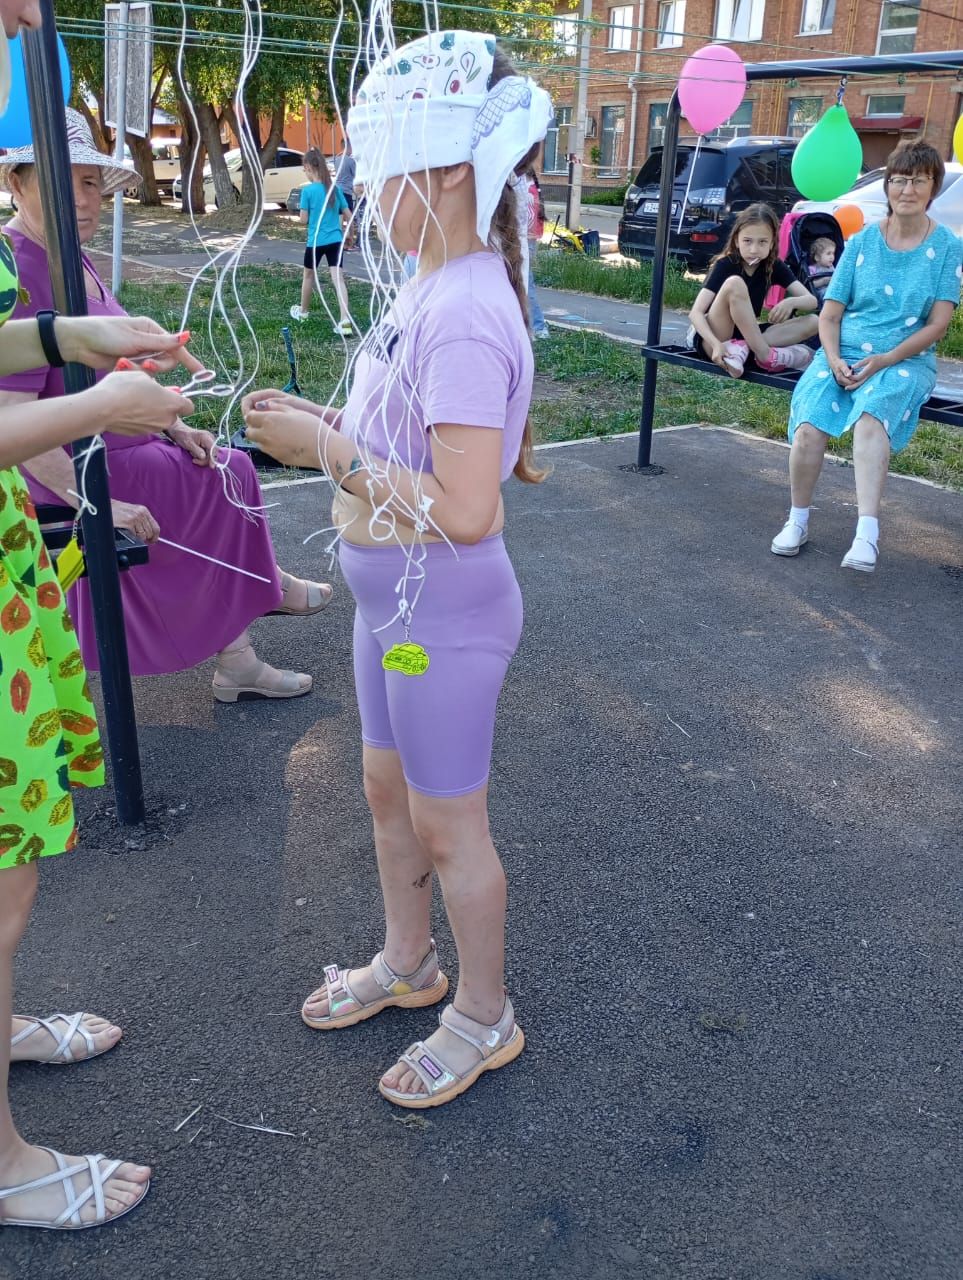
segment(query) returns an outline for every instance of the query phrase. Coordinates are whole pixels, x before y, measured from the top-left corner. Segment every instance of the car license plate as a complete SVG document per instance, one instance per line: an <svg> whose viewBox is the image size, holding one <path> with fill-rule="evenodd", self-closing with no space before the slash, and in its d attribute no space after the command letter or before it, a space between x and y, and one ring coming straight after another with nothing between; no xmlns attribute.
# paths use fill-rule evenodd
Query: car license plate
<svg viewBox="0 0 963 1280"><path fill-rule="evenodd" d="M658 215L660 204L659 200L649 200L644 202L642 211L644 215ZM671 212L673 218L678 216L679 206L679 202L673 202Z"/></svg>

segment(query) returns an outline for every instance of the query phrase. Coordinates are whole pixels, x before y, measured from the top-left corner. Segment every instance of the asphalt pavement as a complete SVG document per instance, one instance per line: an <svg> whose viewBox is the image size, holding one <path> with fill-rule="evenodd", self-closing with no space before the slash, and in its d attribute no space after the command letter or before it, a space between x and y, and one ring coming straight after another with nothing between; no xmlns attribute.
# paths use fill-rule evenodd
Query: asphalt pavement
<svg viewBox="0 0 963 1280"><path fill-rule="evenodd" d="M417 1115L396 1110L376 1094L377 1075L435 1022L433 1011L390 1012L349 1031L321 1035L303 1026L296 1011L327 963L365 960L380 944L378 899L351 681L351 602L342 584L330 609L316 619L264 619L255 630L262 656L315 674L315 693L295 702L218 706L209 695L210 667L135 683L151 821L146 833L116 828L109 793L81 795L82 849L43 864L41 893L17 973L19 1010L85 1009L107 1012L127 1029L120 1048L86 1065L13 1070L12 1103L26 1135L70 1150L101 1150L152 1162L156 1179L146 1203L116 1226L82 1234L0 1233L0 1280L166 1280L174 1275L216 1280L470 1280L489 1275L583 1280L960 1280L961 1227L959 923L963 677L959 639L963 584L963 505L958 495L894 477L889 484L879 572L869 577L838 569L856 520L851 469L827 466L807 548L796 560L775 559L767 548L785 513L787 452L779 444L700 427L656 434L662 477L631 475L632 439L554 448L554 473L543 487L507 486L508 540L526 601L526 631L502 698L492 781L493 830L511 885L507 980L529 1043L523 1056L448 1107ZM279 561L294 572L320 573L318 542L302 540L327 522L323 485L299 484L269 492ZM456 970L451 938L439 912L437 935L444 967Z"/></svg>

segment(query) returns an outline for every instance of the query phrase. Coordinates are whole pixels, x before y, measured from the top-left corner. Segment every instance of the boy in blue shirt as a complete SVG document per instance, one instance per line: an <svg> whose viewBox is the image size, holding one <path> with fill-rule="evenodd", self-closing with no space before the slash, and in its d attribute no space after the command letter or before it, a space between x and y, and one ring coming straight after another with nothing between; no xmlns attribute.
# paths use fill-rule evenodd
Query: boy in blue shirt
<svg viewBox="0 0 963 1280"><path fill-rule="evenodd" d="M333 184L326 160L317 148L312 148L304 155L303 166L310 180L300 193L300 221L308 227L307 242L303 262L304 266L300 305L291 306L290 315L294 320L303 321L309 319L312 294L317 283L319 293L318 265L323 260L327 260L340 310L340 320L335 326L335 333L348 337L355 331L350 316L347 290L341 265L343 246L343 229L350 217L350 210L342 192Z"/></svg>

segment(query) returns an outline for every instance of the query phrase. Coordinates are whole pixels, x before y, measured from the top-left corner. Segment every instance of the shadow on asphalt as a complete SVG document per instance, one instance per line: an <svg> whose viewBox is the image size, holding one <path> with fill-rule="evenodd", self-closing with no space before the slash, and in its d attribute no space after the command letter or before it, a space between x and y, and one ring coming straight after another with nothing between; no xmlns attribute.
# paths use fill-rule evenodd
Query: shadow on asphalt
<svg viewBox="0 0 963 1280"><path fill-rule="evenodd" d="M350 664L351 607L345 589L320 619L260 622L263 656L315 674L316 694L290 704L212 706L207 669L136 683L152 827L129 848L101 798L81 797L86 840L78 854L44 864L41 896L18 973L20 1009L86 1008L107 1012L127 1028L121 1049L68 1071L17 1068L12 1099L26 1135L73 1150L101 1150L151 1161L156 1182L144 1207L114 1228L71 1236L6 1232L0 1238L0 1277L236 1280L257 1277L638 1277L645 1280L948 1280L959 1275L961 1182L953 1115L959 1091L959 879L963 505L959 495L893 479L875 577L839 570L856 519L851 470L827 467L807 549L794 562L771 557L768 543L785 516L787 453L775 444L703 428L656 436L657 480L623 473L633 441L590 443L554 450L555 475L540 489L508 486L509 541L527 604L526 635L504 691L492 782L493 826L510 882L509 982L529 1050L448 1108L406 1117L378 1098L375 1081L400 1048L433 1028L433 1011L392 1012L356 1029L324 1037L303 1027L296 1012L326 963L361 961L380 945L376 879L363 797ZM276 540L285 567L313 572L323 486L277 489ZM451 938L437 933L446 968L455 966Z"/></svg>

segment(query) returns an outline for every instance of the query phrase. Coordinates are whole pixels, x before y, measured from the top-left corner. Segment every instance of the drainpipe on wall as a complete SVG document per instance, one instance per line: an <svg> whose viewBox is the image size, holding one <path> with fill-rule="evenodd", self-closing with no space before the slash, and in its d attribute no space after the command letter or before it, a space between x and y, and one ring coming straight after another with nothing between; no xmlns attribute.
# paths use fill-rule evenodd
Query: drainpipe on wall
<svg viewBox="0 0 963 1280"><path fill-rule="evenodd" d="M641 71L644 0L639 0L636 39L635 64L633 73L627 82L631 95L630 124L626 173L626 180L630 182L636 168L635 159L635 149L637 125L638 99L638 93L641 86L640 71Z"/></svg>

